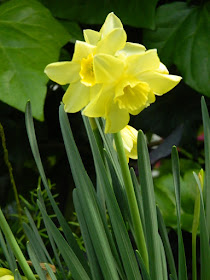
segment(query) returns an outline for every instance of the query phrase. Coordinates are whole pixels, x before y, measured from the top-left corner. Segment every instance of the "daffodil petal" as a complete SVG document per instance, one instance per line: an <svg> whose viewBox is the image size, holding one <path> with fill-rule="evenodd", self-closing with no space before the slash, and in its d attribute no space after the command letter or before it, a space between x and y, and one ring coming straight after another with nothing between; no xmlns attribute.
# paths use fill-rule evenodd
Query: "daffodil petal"
<svg viewBox="0 0 210 280"><path fill-rule="evenodd" d="M115 133L119 131L125 127L128 123L130 118L128 111L125 109L120 109L116 103L111 102L111 103L108 107L108 111L107 111L105 116L106 122L105 129L105 133Z"/></svg>
<svg viewBox="0 0 210 280"><path fill-rule="evenodd" d="M127 36L125 31L121 28L117 28L117 29L112 30L109 34L99 41L96 48L95 53L103 53L113 55L119 50L123 48L126 42Z"/></svg>
<svg viewBox="0 0 210 280"><path fill-rule="evenodd" d="M5 276L0 277L1 280L14 280L14 276L9 275L5 275Z"/></svg>
<svg viewBox="0 0 210 280"><path fill-rule="evenodd" d="M169 91L173 88L179 83L182 78L180 76L172 75L168 75L159 73L155 71L150 71L139 74L139 78L140 80L145 82L148 83L148 84L152 90L156 95L161 95Z"/></svg>
<svg viewBox="0 0 210 280"><path fill-rule="evenodd" d="M94 52L95 46L92 45L82 41L77 41L76 40L74 53L72 61L76 62L80 62L83 58L87 58L87 57L89 54Z"/></svg>
<svg viewBox="0 0 210 280"><path fill-rule="evenodd" d="M108 34L114 29L119 28L123 28L123 26L119 18L112 12L110 13L109 13L103 25L100 30L100 31L102 38L106 36Z"/></svg>
<svg viewBox="0 0 210 280"><path fill-rule="evenodd" d="M8 270L10 269L4 268L1 267L0 270L0 277L7 275L12 275L13 277L13 275L12 271Z"/></svg>
<svg viewBox="0 0 210 280"><path fill-rule="evenodd" d="M83 114L89 117L101 117L105 116L107 104L109 104L111 99L112 101L113 99L114 94L114 90L113 88L109 86L110 87L103 87L100 92L96 95L94 99L91 99L91 101L86 107L83 111Z"/></svg>
<svg viewBox="0 0 210 280"><path fill-rule="evenodd" d="M79 73L80 69L80 65L78 63L72 62L67 62L58 62L52 63L47 65L44 71L49 78L53 81L61 85L64 85L73 82L77 81L80 78Z"/></svg>
<svg viewBox="0 0 210 280"><path fill-rule="evenodd" d="M117 55L121 55L122 54L126 56L128 56L136 54L144 53L146 50L146 49L143 45L136 43L127 42L125 45L125 47L117 52Z"/></svg>
<svg viewBox="0 0 210 280"><path fill-rule="evenodd" d="M86 42L89 44L93 45L97 45L98 41L99 41L101 36L100 32L95 31L91 29L85 29L87 30L83 30L84 37Z"/></svg>
<svg viewBox="0 0 210 280"><path fill-rule="evenodd" d="M164 64L160 62L160 65L158 69L156 70L159 72L163 74L169 74L169 72L167 68Z"/></svg>
<svg viewBox="0 0 210 280"><path fill-rule="evenodd" d="M90 88L86 86L79 82L75 83L72 83L68 88L63 97L64 109L65 111L70 113L74 113L79 111L88 104L90 97Z"/></svg>
<svg viewBox="0 0 210 280"><path fill-rule="evenodd" d="M109 55L105 54L97 54L99 55L95 55L93 61L93 66L95 77L96 84L97 83L109 83L114 81L118 79L121 75L124 69L124 62L121 60Z"/></svg>
<svg viewBox="0 0 210 280"><path fill-rule="evenodd" d="M154 70L158 69L160 65L160 61L158 56L157 54L157 50L155 49L151 49L153 50L149 50L143 53L132 55L127 57L126 62L128 66L127 73L131 75L136 76L143 72L148 71Z"/></svg>

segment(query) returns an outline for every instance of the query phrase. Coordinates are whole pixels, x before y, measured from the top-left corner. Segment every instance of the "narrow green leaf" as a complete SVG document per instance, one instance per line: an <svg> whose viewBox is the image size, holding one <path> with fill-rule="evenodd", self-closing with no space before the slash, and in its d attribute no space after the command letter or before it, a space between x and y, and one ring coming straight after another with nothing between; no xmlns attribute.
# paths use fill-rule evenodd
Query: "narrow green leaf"
<svg viewBox="0 0 210 280"><path fill-rule="evenodd" d="M41 280L46 280L46 278L45 274L42 269L40 265L40 261L39 258L34 251L30 243L31 242L27 242L27 248L29 256L30 259L32 263L34 268L38 275L40 279Z"/></svg>
<svg viewBox="0 0 210 280"><path fill-rule="evenodd" d="M164 249L162 240L161 239L159 235L160 248L161 252L162 269L163 280L168 280L167 265L166 261L166 257Z"/></svg>
<svg viewBox="0 0 210 280"><path fill-rule="evenodd" d="M201 184L199 179L196 173L194 171L193 174L197 183L199 189L200 195L200 249L201 269L201 274L200 279L205 280L206 280L210 279L210 272L209 268L210 258L210 253L209 236L206 219L205 217L204 202L203 197Z"/></svg>
<svg viewBox="0 0 210 280"><path fill-rule="evenodd" d="M46 190L52 206L60 224L63 230L65 236L68 242L75 253L89 274L89 268L83 254L82 253L72 233L68 224L63 216L54 199L51 193L49 188L47 179L44 170L39 152L38 146L36 138L35 132L32 115L30 102L27 102L26 107L26 112L25 117L26 127L30 144L33 155L42 180L44 186Z"/></svg>
<svg viewBox="0 0 210 280"><path fill-rule="evenodd" d="M92 276L94 280L98 280L103 279L103 278L99 264L94 249L88 230L88 228L85 219L84 205L79 201L79 197L78 192L80 190L74 189L73 194L73 200L79 223L86 250L87 256L89 263L91 271L91 276Z"/></svg>
<svg viewBox="0 0 210 280"><path fill-rule="evenodd" d="M10 245L14 254L18 261L26 277L31 280L35 280L35 277L28 264L17 242L6 220L1 209L0 210L0 227L7 238L8 242Z"/></svg>
<svg viewBox="0 0 210 280"><path fill-rule="evenodd" d="M175 145L172 149L172 167L174 183L175 193L176 202L177 222L178 242L178 264L179 268L178 275L178 279L188 280L187 279L187 273L186 262L184 245L182 236L181 227L181 213L180 208L181 210L181 206L180 199L181 201L180 194L180 173L179 162L178 153L176 148Z"/></svg>
<svg viewBox="0 0 210 280"><path fill-rule="evenodd" d="M50 266L46 263L45 262L45 266L47 270L47 272L48 272L51 279L52 280L57 280L57 279Z"/></svg>
<svg viewBox="0 0 210 280"><path fill-rule="evenodd" d="M54 240L58 247L60 252L63 257L66 264L70 270L75 280L79 280L83 279L86 280L90 280L90 279L83 266L80 262L76 255L65 239L63 237L55 225L49 217L45 210L39 201L37 201L39 207L41 211L47 230L50 231L54 239Z"/></svg>
<svg viewBox="0 0 210 280"><path fill-rule="evenodd" d="M35 234L34 233L29 226L25 223L23 223L23 225L24 231L30 243L30 249L32 249L36 255L39 261L39 263L43 262L47 262L47 260L45 254L44 254L42 246L36 238Z"/></svg>
<svg viewBox="0 0 210 280"><path fill-rule="evenodd" d="M125 271L128 280L131 279L141 279L138 267L133 250L123 219L123 218L112 187L108 179L106 170L98 148L91 128L87 118L83 117L88 136L90 143L93 155L95 164L96 172L103 187L104 192L106 200L107 207L115 236L116 241L118 245L119 250Z"/></svg>
<svg viewBox="0 0 210 280"><path fill-rule="evenodd" d="M8 245L6 244L1 230L0 231L0 242L1 248L6 259L9 265L10 270L14 273L15 269L17 269L17 266L14 255L12 252L11 247L9 251L9 248L6 248L10 245L8 243ZM11 250L11 254L10 252Z"/></svg>
<svg viewBox="0 0 210 280"><path fill-rule="evenodd" d="M140 266L143 279L144 280L151 280L150 275L148 273L143 261L141 256L138 250L136 250L136 253L138 261Z"/></svg>
<svg viewBox="0 0 210 280"><path fill-rule="evenodd" d="M204 97L202 97L201 100L202 116L203 120L204 134L204 140L205 160L205 170L204 189L205 205L206 209L205 213L207 226L209 237L210 239L210 122L208 110L206 105Z"/></svg>
<svg viewBox="0 0 210 280"><path fill-rule="evenodd" d="M34 244L38 243L39 245L39 247L41 247L43 251L47 258L46 262L52 263L52 260L46 248L42 239L41 238L36 226L32 217L27 209L25 207L25 212L30 224L31 228L32 231L36 239L36 242ZM28 238L31 243L32 245L33 243L30 239L30 238L27 234L26 232L26 234Z"/></svg>
<svg viewBox="0 0 210 280"><path fill-rule="evenodd" d="M177 275L176 268L172 251L168 236L167 230L165 225L164 222L163 218L160 211L158 207L157 208L158 226L165 251L167 258L167 260L170 272L175 280L179 279L177 277Z"/></svg>
<svg viewBox="0 0 210 280"><path fill-rule="evenodd" d="M147 240L147 246L149 258L149 270L151 279L162 279L162 270L161 253L158 236L158 228L156 208L156 204L155 199L153 182L149 157L148 151L144 135L142 131L139 131L138 136L137 144L138 154L138 160L139 178L141 187L144 215L146 232Z"/></svg>
<svg viewBox="0 0 210 280"><path fill-rule="evenodd" d="M105 232L101 216L98 207L95 195L95 191L92 184L91 180L87 174L83 164L74 140L68 119L67 115L64 111L63 105L61 105L59 109L59 113L61 129L68 158L74 180L76 186L80 189L83 194L82 201L87 207L86 211L89 213L87 223L91 238L94 236L92 240L104 277L108 280L111 279L119 279L112 253Z"/></svg>

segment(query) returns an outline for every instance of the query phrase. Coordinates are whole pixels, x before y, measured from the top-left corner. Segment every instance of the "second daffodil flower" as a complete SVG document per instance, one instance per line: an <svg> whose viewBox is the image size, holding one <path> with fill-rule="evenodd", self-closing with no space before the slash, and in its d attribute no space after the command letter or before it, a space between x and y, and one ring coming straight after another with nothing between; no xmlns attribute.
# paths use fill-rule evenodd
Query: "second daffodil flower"
<svg viewBox="0 0 210 280"><path fill-rule="evenodd" d="M179 83L181 77L173 75L169 75L167 68L160 62L156 50L146 50L144 46L138 44L126 42L126 34L120 19L111 12L107 17L104 24L99 32L92 30L84 30L84 34L85 42L77 41L75 45L75 50L73 56L72 61L51 63L45 68L45 72L50 79L62 85L66 84L70 84L63 98L64 107L65 111L71 113L79 111L85 107L83 114L89 117L102 117L106 119L105 133L114 133L123 129L129 123L130 114L137 115L145 108L155 101L155 96L164 94L169 91Z"/></svg>
<svg viewBox="0 0 210 280"><path fill-rule="evenodd" d="M137 159L137 140L138 132L136 129L129 125L126 125L120 132L121 135L124 148L126 157L127 158L127 162L129 162L129 158L133 159ZM115 148L115 143L114 146Z"/></svg>
<svg viewBox="0 0 210 280"><path fill-rule="evenodd" d="M13 273L9 270L5 268L0 268L0 280L14 280L14 278Z"/></svg>

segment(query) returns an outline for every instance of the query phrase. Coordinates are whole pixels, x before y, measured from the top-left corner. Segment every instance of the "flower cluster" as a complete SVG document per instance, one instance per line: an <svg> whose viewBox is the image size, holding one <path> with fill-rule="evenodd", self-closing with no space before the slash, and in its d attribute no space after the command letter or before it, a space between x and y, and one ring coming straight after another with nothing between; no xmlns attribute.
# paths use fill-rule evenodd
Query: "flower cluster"
<svg viewBox="0 0 210 280"><path fill-rule="evenodd" d="M72 61L51 63L45 68L45 72L50 79L62 85L70 84L63 98L64 107L65 111L70 113L77 112L84 108L83 114L89 117L102 117L106 119L105 133L114 133L119 131L125 127L129 122L130 114L137 115L145 108L155 101L155 96L164 94L169 91L179 83L181 77L173 75L169 75L167 68L161 63L155 49L147 50L143 45L134 43L126 42L127 38L126 33L120 20L114 13L110 13L107 17L104 24L99 32L90 29L84 30L84 34L85 42L79 41L76 42Z"/></svg>

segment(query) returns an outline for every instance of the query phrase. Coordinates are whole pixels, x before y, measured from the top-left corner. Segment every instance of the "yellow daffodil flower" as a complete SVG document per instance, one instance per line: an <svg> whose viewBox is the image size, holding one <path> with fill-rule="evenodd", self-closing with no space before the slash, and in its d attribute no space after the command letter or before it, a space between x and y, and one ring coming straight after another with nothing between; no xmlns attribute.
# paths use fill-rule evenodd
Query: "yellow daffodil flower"
<svg viewBox="0 0 210 280"><path fill-rule="evenodd" d="M169 91L179 83L181 79L181 76L170 75L165 65L161 63L155 49L146 51L142 45L127 43L124 49L118 51L117 55L118 59L124 60L124 67L123 72L119 79L112 83L110 80L109 83L105 82L101 88L99 93L90 102L84 110L83 114L90 117L104 117L106 121L105 133L113 133L117 132L123 128L128 124L130 118L129 114L136 115L140 113L145 108L155 101L155 95L161 95Z"/></svg>
<svg viewBox="0 0 210 280"><path fill-rule="evenodd" d="M113 82L121 76L124 65L124 61L116 58L115 53L120 50L123 49L126 43L126 35L121 22L112 12L107 17L104 24L99 32L89 29L84 31L85 42L80 41L76 41L74 54L73 55L72 61L51 63L45 68L45 72L50 79L62 85L70 84L63 98L64 110L71 113L79 111L89 103L92 98L96 96L100 89L105 78Z"/></svg>
<svg viewBox="0 0 210 280"><path fill-rule="evenodd" d="M45 68L45 72L50 79L62 85L66 84L70 84L63 98L64 107L65 111L71 113L79 111L85 107L83 114L89 117L102 117L106 119L105 133L114 133L123 129L128 123L130 118L130 114L137 115L145 108L155 101L157 95L161 95L169 91L180 82L181 77L169 74L168 70L160 61L156 50L147 50L143 45L126 42L126 34L120 19L111 12L107 17L104 24L99 32L89 29L84 31L85 42L77 41L75 45L75 50L73 56L72 61L51 63Z"/></svg>
<svg viewBox="0 0 210 280"><path fill-rule="evenodd" d="M137 159L137 138L138 132L136 129L129 125L126 125L120 132L122 139L125 152L127 160L127 162L129 162L129 158L136 159ZM114 146L115 148L115 143Z"/></svg>
<svg viewBox="0 0 210 280"><path fill-rule="evenodd" d="M9 270L5 268L0 268L0 280L14 280L14 278L13 273Z"/></svg>

